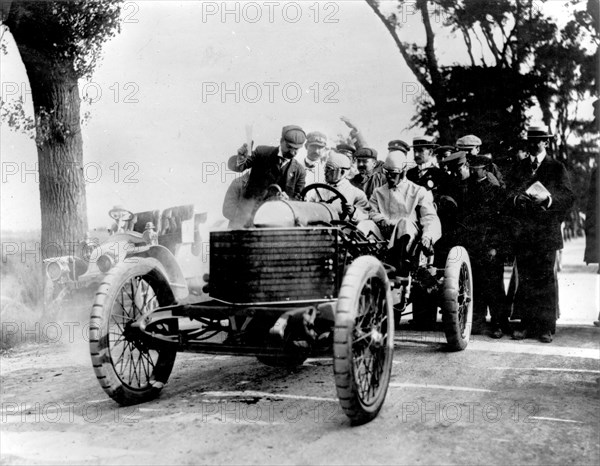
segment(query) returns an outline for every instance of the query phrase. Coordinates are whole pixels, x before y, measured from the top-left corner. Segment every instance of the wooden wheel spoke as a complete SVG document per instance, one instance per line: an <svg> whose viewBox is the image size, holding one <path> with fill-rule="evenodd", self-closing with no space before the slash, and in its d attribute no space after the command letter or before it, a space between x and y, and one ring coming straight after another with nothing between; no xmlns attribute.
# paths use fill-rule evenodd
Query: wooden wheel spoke
<svg viewBox="0 0 600 466"><path fill-rule="evenodd" d="M145 352L140 352L141 365L143 369L146 382L150 380L150 375L149 371L150 365L149 361L148 356Z"/></svg>

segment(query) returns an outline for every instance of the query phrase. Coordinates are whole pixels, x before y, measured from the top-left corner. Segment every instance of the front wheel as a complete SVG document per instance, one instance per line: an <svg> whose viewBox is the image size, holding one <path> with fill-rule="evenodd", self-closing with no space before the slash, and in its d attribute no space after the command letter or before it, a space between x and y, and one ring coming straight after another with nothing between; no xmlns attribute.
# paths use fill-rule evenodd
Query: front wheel
<svg viewBox="0 0 600 466"><path fill-rule="evenodd" d="M473 316L473 284L471 266L467 251L462 246L456 246L451 249L447 257L445 269L442 301L442 320L446 337L450 350L455 351L464 350L467 346L471 333Z"/></svg>
<svg viewBox="0 0 600 466"><path fill-rule="evenodd" d="M391 373L394 341L394 320L392 295L385 269L379 260L371 256L361 256L350 265L343 279L338 298L335 318L334 341L334 371L337 394L343 410L354 425L364 424L375 418L380 410L385 399Z"/></svg>
<svg viewBox="0 0 600 466"><path fill-rule="evenodd" d="M150 348L142 341L136 337L136 331L131 326L141 317L156 308L174 303L174 299L166 278L166 274L160 262L152 258L135 258L136 264L120 263L105 276L96 293L90 320L90 350L94 371L101 386L110 397L122 405L134 404L147 401L157 396L168 379L175 361L176 351Z"/></svg>

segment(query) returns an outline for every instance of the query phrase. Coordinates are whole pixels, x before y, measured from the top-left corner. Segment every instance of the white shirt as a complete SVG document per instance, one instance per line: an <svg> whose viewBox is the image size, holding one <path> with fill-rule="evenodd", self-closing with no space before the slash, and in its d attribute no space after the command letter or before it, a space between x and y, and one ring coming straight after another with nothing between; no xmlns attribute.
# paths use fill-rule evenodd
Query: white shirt
<svg viewBox="0 0 600 466"><path fill-rule="evenodd" d="M429 161L424 163L420 165L417 165L419 170L419 174L420 174L425 170L429 168L437 166L435 162L435 161L430 159Z"/></svg>
<svg viewBox="0 0 600 466"><path fill-rule="evenodd" d="M283 168L292 160L283 156L281 146L279 146L278 152L277 156L278 155L280 163L280 168Z"/></svg>
<svg viewBox="0 0 600 466"><path fill-rule="evenodd" d="M315 161L311 161L306 157L304 157L302 165L304 166L306 173L306 186L315 183L325 183L324 170L324 162L320 160Z"/></svg>

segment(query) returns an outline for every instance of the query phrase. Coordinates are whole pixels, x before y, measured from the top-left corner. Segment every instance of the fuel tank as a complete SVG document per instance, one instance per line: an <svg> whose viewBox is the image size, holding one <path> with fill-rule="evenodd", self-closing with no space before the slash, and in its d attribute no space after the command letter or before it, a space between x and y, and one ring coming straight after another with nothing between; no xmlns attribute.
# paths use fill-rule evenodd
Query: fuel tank
<svg viewBox="0 0 600 466"><path fill-rule="evenodd" d="M259 228L304 226L329 224L335 220L339 220L339 216L336 210L327 204L315 202L311 202L275 200L266 202L259 207L256 212L254 218L254 225Z"/></svg>

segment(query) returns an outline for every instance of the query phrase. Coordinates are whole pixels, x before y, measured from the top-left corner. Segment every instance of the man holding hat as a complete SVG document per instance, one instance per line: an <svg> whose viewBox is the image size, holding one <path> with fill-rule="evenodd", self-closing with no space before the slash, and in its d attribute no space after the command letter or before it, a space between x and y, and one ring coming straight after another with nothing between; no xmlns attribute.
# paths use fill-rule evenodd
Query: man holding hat
<svg viewBox="0 0 600 466"><path fill-rule="evenodd" d="M367 212L370 210L369 203L364 192L352 185L347 177L347 173L351 168L351 163L349 158L345 155L336 151L331 151L325 165L325 180L326 184L334 188L344 196L348 205L342 205L340 200L333 201L332 206L345 214L350 221L357 222L368 218ZM329 190L319 189L308 193L307 200L315 202L326 202L334 198L335 194Z"/></svg>
<svg viewBox="0 0 600 466"><path fill-rule="evenodd" d="M358 174L350 181L354 186L362 190L368 198L372 195L374 189L385 184L385 177L381 171L382 162L377 160L378 152L374 149L366 147L362 147L356 151L355 155L357 163Z"/></svg>
<svg viewBox="0 0 600 466"><path fill-rule="evenodd" d="M315 183L320 183L324 182L324 165L327 153L327 137L322 133L318 131L307 133L306 147L307 153L302 162L306 172L306 177L305 184L308 185Z"/></svg>
<svg viewBox="0 0 600 466"><path fill-rule="evenodd" d="M406 272L403 267L405 260L411 260L407 255L416 238L420 237L420 243L426 255L433 255L433 244L441 237L441 225L435 209L431 192L408 180L406 175L409 166L413 163L408 154L408 145L402 141L393 141L389 144L390 150L383 166L383 170L386 178L386 184L376 188L369 201L371 207L370 218L377 225L383 236L390 238L389 248L393 265L397 267L401 275Z"/></svg>
<svg viewBox="0 0 600 466"><path fill-rule="evenodd" d="M551 158L547 153L548 143L553 137L546 127L529 127L527 131L528 149L528 157L517 164L509 179L509 204L517 223L515 230L515 250L519 281L514 300L514 312L521 316L521 328L513 333L513 338L518 339L536 336L544 343L550 343L555 332L558 315L558 284L555 267L557 251L563 247L563 241L560 225L563 218L574 202L573 192L568 174L563 164Z"/></svg>
<svg viewBox="0 0 600 466"><path fill-rule="evenodd" d="M240 210L246 221L241 223L245 224L250 221L255 210L261 202L265 200L269 186L275 184L280 187L285 198L300 198L300 194L305 185L306 172L304 168L295 158L298 151L306 141L306 135L300 126L293 125L283 127L279 146L257 146L255 150L248 154L249 149L246 143L238 150L238 154L229 158L228 163L228 169L239 173L251 168L249 177L243 193L243 205Z"/></svg>
<svg viewBox="0 0 600 466"><path fill-rule="evenodd" d="M433 154L433 150L437 147L432 138L428 136L421 136L413 138L413 143L414 159L417 166L408 170L407 175L408 180L426 188L435 195L439 187L443 185L446 180L446 176L445 172L436 166L436 160Z"/></svg>
<svg viewBox="0 0 600 466"><path fill-rule="evenodd" d="M508 323L508 310L503 280L506 245L504 227L508 222L502 220L501 212L505 199L505 193L498 180L484 169L489 161L485 157L473 155L469 159L465 151L458 151L443 160L442 165L448 172L453 181L445 186L439 197L440 213L444 235L436 246L436 258L445 259L450 248L456 245L463 245L467 250L471 261L474 285L473 334L483 333L489 307L492 327L490 337L499 338L509 332Z"/></svg>

